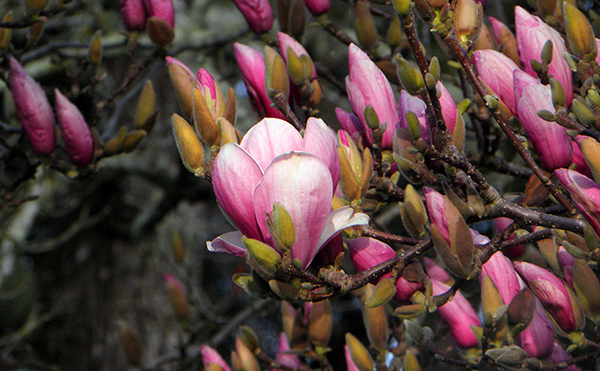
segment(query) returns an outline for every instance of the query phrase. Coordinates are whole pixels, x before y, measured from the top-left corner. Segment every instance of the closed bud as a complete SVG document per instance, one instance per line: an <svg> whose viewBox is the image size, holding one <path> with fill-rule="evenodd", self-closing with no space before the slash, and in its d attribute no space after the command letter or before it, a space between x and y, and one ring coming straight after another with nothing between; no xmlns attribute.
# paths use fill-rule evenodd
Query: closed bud
<svg viewBox="0 0 600 371"><path fill-rule="evenodd" d="M175 230L172 235L171 240L171 245L175 259L178 263L183 263L185 258L186 252L186 248L184 243L181 237L181 234L176 230Z"/></svg>
<svg viewBox="0 0 600 371"><path fill-rule="evenodd" d="M281 257L279 253L270 246L260 241L253 239L249 239L244 236L243 241L248 250L255 261L264 269L269 273L273 273L277 271L281 263Z"/></svg>
<svg viewBox="0 0 600 371"><path fill-rule="evenodd" d="M393 5L396 11L402 16L406 16L409 12L411 10L412 2L411 0L393 0Z"/></svg>
<svg viewBox="0 0 600 371"><path fill-rule="evenodd" d="M594 139L586 136L579 135L574 138L591 172L597 184L600 180L600 143ZM573 107L575 107L575 102L578 101L574 101Z"/></svg>
<svg viewBox="0 0 600 371"><path fill-rule="evenodd" d="M219 371L230 371L230 368L220 355L216 350L206 345L201 345L201 354L204 370Z"/></svg>
<svg viewBox="0 0 600 371"><path fill-rule="evenodd" d="M544 63L549 64L552 62L553 54L553 45L552 40L547 40L544 44L540 54L541 60Z"/></svg>
<svg viewBox="0 0 600 371"><path fill-rule="evenodd" d="M503 54L512 60L515 64L519 64L519 58L517 48L517 44L515 36L509 28L504 24L495 18L493 17L488 17L489 20L492 27L492 32L495 38L496 42L499 46L498 50Z"/></svg>
<svg viewBox="0 0 600 371"><path fill-rule="evenodd" d="M527 358L527 353L521 348L515 345L511 345L511 346L493 349L488 350L485 354L492 359L499 365L506 367L510 369L519 368Z"/></svg>
<svg viewBox="0 0 600 371"><path fill-rule="evenodd" d="M137 129L139 130L134 130L128 133L127 134L123 142L123 152L127 153L132 152L147 135L148 133L142 129Z"/></svg>
<svg viewBox="0 0 600 371"><path fill-rule="evenodd" d="M207 102L206 92L202 92L199 88L193 88L193 119L195 128L198 133L201 140L209 146L216 146L219 142L219 130L216 123L216 117L211 111ZM212 109L214 113L214 103Z"/></svg>
<svg viewBox="0 0 600 371"><path fill-rule="evenodd" d="M481 4L476 2L473 0L457 0L453 12L453 24L461 45L468 50L479 34L483 23L483 10Z"/></svg>
<svg viewBox="0 0 600 371"><path fill-rule="evenodd" d="M304 2L306 6L312 15L313 14L315 16L319 16L328 12L330 8L330 0L304 0Z"/></svg>
<svg viewBox="0 0 600 371"><path fill-rule="evenodd" d="M56 137L54 123L54 114L46 96L41 86L29 75L25 71L16 59L10 57L10 69L8 81L17 113L21 121L23 128L32 149L35 154L40 155L49 155L54 151L55 147Z"/></svg>
<svg viewBox="0 0 600 371"><path fill-rule="evenodd" d="M268 0L260 0L256 1L250 0L234 0L233 2L240 11L246 20L252 32L259 35L267 32L272 28L274 19L272 8Z"/></svg>
<svg viewBox="0 0 600 371"><path fill-rule="evenodd" d="M571 52L587 61L590 61L595 59L597 55L597 47L595 37L591 25L587 19L587 18L576 6L565 1L563 4L563 12L565 23L565 28Z"/></svg>
<svg viewBox="0 0 600 371"><path fill-rule="evenodd" d="M329 300L323 300L318 302L310 303L305 303L305 315L307 319L308 333L309 341L316 347L326 347L330 340L333 328L333 322L332 317L331 304Z"/></svg>
<svg viewBox="0 0 600 371"><path fill-rule="evenodd" d="M235 125L237 116L237 102L235 94L233 88L230 88L228 92L227 100L223 113L223 117L224 117L233 125Z"/></svg>
<svg viewBox="0 0 600 371"><path fill-rule="evenodd" d="M421 139L421 125L417 116L414 112L410 111L406 112L406 120L408 127L410 133L411 133L413 140L417 141L415 140Z"/></svg>
<svg viewBox="0 0 600 371"><path fill-rule="evenodd" d="M126 357L129 363L133 365L140 365L142 357L142 352L140 343L137 336L134 333L130 326L123 322L119 322L119 330L118 334L119 340L123 348Z"/></svg>
<svg viewBox="0 0 600 371"><path fill-rule="evenodd" d="M147 25L147 31L150 38L153 43L159 47L163 47L167 45L174 39L175 35L173 27L165 20L155 16L148 18Z"/></svg>
<svg viewBox="0 0 600 371"><path fill-rule="evenodd" d="M405 196L404 201L401 205L401 213L404 226L413 237L418 238L426 231L424 227L428 222L427 214L423 202L418 193L412 185L408 184L405 189Z"/></svg>
<svg viewBox="0 0 600 371"><path fill-rule="evenodd" d="M423 76L418 68L414 66L409 62L405 59L399 55L394 59L397 65L397 69L398 77L402 84L405 90L412 95L418 95L425 86Z"/></svg>
<svg viewBox="0 0 600 371"><path fill-rule="evenodd" d="M551 77L550 82L552 94L552 99L554 107L557 109L560 107L565 107L565 95L564 90L561 85L559 81Z"/></svg>
<svg viewBox="0 0 600 371"><path fill-rule="evenodd" d="M575 98L572 103L572 111L576 116L578 122L585 126L592 126L595 122L595 115L587 105L581 101Z"/></svg>
<svg viewBox="0 0 600 371"><path fill-rule="evenodd" d="M403 305L395 309L394 314L402 319L413 319L418 316L426 312L428 308L423 304L410 304L406 305Z"/></svg>
<svg viewBox="0 0 600 371"><path fill-rule="evenodd" d="M365 301L364 306L368 309L378 307L388 303L394 296L396 291L396 288L392 279L390 278L382 278L377 284L370 297Z"/></svg>
<svg viewBox="0 0 600 371"><path fill-rule="evenodd" d="M173 57L166 57L166 61L169 72L170 79L175 91L183 116L188 120L192 119L193 105L193 90L196 83L196 79L192 71L185 64Z"/></svg>
<svg viewBox="0 0 600 371"><path fill-rule="evenodd" d="M389 327L385 307L381 306L372 308L366 308L364 304L365 300L372 296L374 289L374 285L369 284L365 286L361 295L361 301L363 302L362 313L365 326L370 344L377 349L383 350L388 348Z"/></svg>
<svg viewBox="0 0 600 371"><path fill-rule="evenodd" d="M300 296L300 292L298 288L288 283L283 282L275 280L276 279L272 279L268 281L270 289L280 298L285 301L295 301L299 300Z"/></svg>
<svg viewBox="0 0 600 371"><path fill-rule="evenodd" d="M204 151L201 143L193 129L185 119L174 113L171 120L176 143L182 161L186 168L197 176L201 176L203 174L204 166Z"/></svg>
<svg viewBox="0 0 600 371"><path fill-rule="evenodd" d="M144 0L120 0L120 6L121 14L123 18L125 25L129 31L141 31L145 29L147 17L146 8L144 4Z"/></svg>
<svg viewBox="0 0 600 371"><path fill-rule="evenodd" d="M260 349L260 342L255 332L248 326L242 325L244 326L240 326L238 333L238 337L251 352L256 352L257 349Z"/></svg>
<svg viewBox="0 0 600 371"><path fill-rule="evenodd" d="M145 84L138 101L134 124L136 128L141 129L151 129L153 126L156 119L155 97L156 97L152 82L149 79Z"/></svg>
<svg viewBox="0 0 600 371"><path fill-rule="evenodd" d="M441 69L440 65L439 60L435 55L431 60L429 66L430 73L431 73L437 84L437 81L439 81L441 74Z"/></svg>
<svg viewBox="0 0 600 371"><path fill-rule="evenodd" d="M386 41L390 48L394 49L401 46L402 43L406 38L403 32L400 19L397 15L393 15L387 32L387 36Z"/></svg>
<svg viewBox="0 0 600 371"><path fill-rule="evenodd" d="M374 363L366 347L353 335L347 332L345 336L346 341L346 345L349 351L350 356L352 361L359 371L372 371L374 368Z"/></svg>
<svg viewBox="0 0 600 371"><path fill-rule="evenodd" d="M377 129L380 127L380 123L379 119L375 110L372 105L367 105L365 108L364 112L364 116L367 127L373 130Z"/></svg>
<svg viewBox="0 0 600 371"><path fill-rule="evenodd" d="M481 50L490 49L492 50L496 48L493 37L489 29L485 23L482 23L482 27L480 32L478 36L475 40L472 47L473 50Z"/></svg>
<svg viewBox="0 0 600 371"><path fill-rule="evenodd" d="M558 169L555 172L561 183L568 191L572 198L577 208L584 216L596 234L600 236L600 186L595 182L584 175L572 170L564 169Z"/></svg>
<svg viewBox="0 0 600 371"><path fill-rule="evenodd" d="M144 0L145 8L147 12L149 19L154 17L165 21L168 26L173 29L175 25L175 17L173 4L173 0Z"/></svg>
<svg viewBox="0 0 600 371"><path fill-rule="evenodd" d="M127 129L123 125L119 130L116 136L110 139L104 146L104 156L110 156L121 153L123 150L123 145L125 138L127 134Z"/></svg>
<svg viewBox="0 0 600 371"><path fill-rule="evenodd" d="M72 103L57 89L55 89L55 99L57 118L61 133L65 150L70 160L74 165L82 167L88 165L92 162L94 154L94 143L89 126L87 124L82 114L76 106Z"/></svg>
<svg viewBox="0 0 600 371"><path fill-rule="evenodd" d="M236 370L249 371L260 371L260 366L256 357L252 351L247 347L239 336L235 339L236 357L232 357L232 361L233 365Z"/></svg>
<svg viewBox="0 0 600 371"><path fill-rule="evenodd" d="M356 14L355 16L356 30L359 41L363 48L367 50L372 50L378 44L378 36L373 17L370 10L370 5L369 1L359 0L356 2L355 9Z"/></svg>
<svg viewBox="0 0 600 371"><path fill-rule="evenodd" d="M238 132L229 121L224 117L222 117L217 120L216 124L219 131L219 146L221 147L228 143L232 142L237 144L239 141Z"/></svg>
<svg viewBox="0 0 600 371"><path fill-rule="evenodd" d="M273 99L271 92L282 92L287 97L289 97L289 79L283 58L273 49L265 45L265 70L266 88L272 101Z"/></svg>
<svg viewBox="0 0 600 371"><path fill-rule="evenodd" d="M184 289L183 285L178 279L171 275L166 273L162 276L164 277L166 287L168 291L170 300L176 315L180 319L184 319L188 317L189 311L189 305L185 288Z"/></svg>
<svg viewBox="0 0 600 371"><path fill-rule="evenodd" d="M293 221L290 215L284 207L279 203L277 202L273 204L272 215L268 215L267 224L272 237L275 240L277 248L281 251L288 251L296 243L296 234Z"/></svg>

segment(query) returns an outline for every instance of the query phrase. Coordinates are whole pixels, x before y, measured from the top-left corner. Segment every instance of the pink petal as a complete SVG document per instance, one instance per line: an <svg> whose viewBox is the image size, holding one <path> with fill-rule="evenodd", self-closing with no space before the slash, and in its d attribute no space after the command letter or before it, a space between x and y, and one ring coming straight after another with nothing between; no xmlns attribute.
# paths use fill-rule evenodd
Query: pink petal
<svg viewBox="0 0 600 371"><path fill-rule="evenodd" d="M301 260L305 269L311 263L318 250L318 242L331 207L331 202L333 195L332 180L329 170L322 160L315 156L305 152L292 152L279 155L266 170L262 182L258 185L254 194L254 199L256 218L264 237L269 235L265 216L273 210L273 205L276 201L283 206L291 216L294 223L296 235L296 242L292 248L292 258Z"/></svg>
<svg viewBox="0 0 600 371"><path fill-rule="evenodd" d="M270 165L274 158L283 153L294 151L302 151L304 148L304 140L298 131L290 124L283 120L275 118L264 118L247 132L239 146L244 149L256 160L263 172Z"/></svg>
<svg viewBox="0 0 600 371"><path fill-rule="evenodd" d="M246 249L242 239L243 236L241 232L237 231L233 232L229 232L222 235L212 241L207 241L207 249L212 252L225 253L241 257L245 256Z"/></svg>
<svg viewBox="0 0 600 371"><path fill-rule="evenodd" d="M315 155L323 160L329 169L333 180L333 189L336 189L340 176L340 170L339 159L337 151L337 140L335 132L321 119L310 117L307 122L304 138L304 151Z"/></svg>
<svg viewBox="0 0 600 371"><path fill-rule="evenodd" d="M262 177L262 172L257 162L242 148L236 144L230 143L222 147L216 158L213 173L213 186L217 200L225 212L240 231L249 238L262 239L260 231L254 215L254 206L252 200L252 196L255 189Z"/></svg>

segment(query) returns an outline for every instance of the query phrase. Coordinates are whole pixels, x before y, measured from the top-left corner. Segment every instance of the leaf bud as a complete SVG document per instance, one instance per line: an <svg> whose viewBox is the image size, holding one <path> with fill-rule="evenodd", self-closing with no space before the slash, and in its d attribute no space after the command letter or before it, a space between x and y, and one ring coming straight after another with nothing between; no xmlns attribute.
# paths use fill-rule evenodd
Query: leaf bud
<svg viewBox="0 0 600 371"><path fill-rule="evenodd" d="M239 336L235 339L235 345L236 351L232 353L232 361L233 365L236 370L249 371L260 371L260 367L257 359L254 353L247 347Z"/></svg>
<svg viewBox="0 0 600 371"><path fill-rule="evenodd" d="M121 153L123 150L123 145L125 138L127 134L127 130L124 126L119 129L117 134L107 142L104 146L104 156L110 156L115 155Z"/></svg>
<svg viewBox="0 0 600 371"><path fill-rule="evenodd" d="M347 332L345 336L346 341L346 345L350 353L352 360L358 369L358 371L372 371L374 368L374 363L366 347L353 335Z"/></svg>
<svg viewBox="0 0 600 371"><path fill-rule="evenodd" d="M553 113L547 110L539 110L537 113L538 117L542 118L544 120L549 122L553 122L555 121L555 117Z"/></svg>
<svg viewBox="0 0 600 371"><path fill-rule="evenodd" d="M559 81L554 78L550 78L550 82L552 94L552 99L554 107L557 109L560 107L565 107L565 93L563 88Z"/></svg>
<svg viewBox="0 0 600 371"><path fill-rule="evenodd" d="M573 112L576 116L578 122L585 126L592 126L595 122L595 115L587 105L577 99L574 99L571 107Z"/></svg>
<svg viewBox="0 0 600 371"><path fill-rule="evenodd" d="M563 4L563 12L565 24L565 28L570 48L572 53L588 61L595 60L597 53L597 46L595 37L591 25L587 19L587 18L576 6L565 1Z"/></svg>
<svg viewBox="0 0 600 371"><path fill-rule="evenodd" d="M408 128L412 137L414 141L421 139L421 126L418 117L415 113L411 111L407 111L406 114L406 121L408 125Z"/></svg>
<svg viewBox="0 0 600 371"><path fill-rule="evenodd" d="M410 350L409 350L405 353L404 358L404 365L403 370L408 371L421 371L421 368L418 360L415 354Z"/></svg>
<svg viewBox="0 0 600 371"><path fill-rule="evenodd" d="M289 251L296 241L296 234L293 221L290 215L284 207L280 203L276 202L273 205L273 212L267 216L267 224L272 237L275 240L277 248L281 251Z"/></svg>
<svg viewBox="0 0 600 371"><path fill-rule="evenodd" d="M405 90L412 95L418 95L425 86L425 84L423 76L418 68L414 66L408 61L399 55L395 58L395 62L397 66L397 71L398 77L403 86Z"/></svg>
<svg viewBox="0 0 600 371"><path fill-rule="evenodd" d="M235 284L244 290L245 293L255 298L259 298L263 299L268 297L268 291L261 290L255 283L254 279L251 275L247 274L235 274L232 278Z"/></svg>
<svg viewBox="0 0 600 371"><path fill-rule="evenodd" d="M185 119L177 114L173 114L172 119L171 118L176 144L182 161L186 168L197 176L201 176L204 169L204 151L201 143L193 129Z"/></svg>
<svg viewBox="0 0 600 371"><path fill-rule="evenodd" d="M493 359L497 364L505 367L510 369L519 368L527 358L527 353L521 348L515 345L511 345L511 346L493 349L488 350L485 354L489 357Z"/></svg>
<svg viewBox="0 0 600 371"><path fill-rule="evenodd" d="M357 35L360 43L365 50L370 50L374 49L378 42L378 36L373 17L371 13L369 1L361 0L357 0L355 6L355 22Z"/></svg>
<svg viewBox="0 0 600 371"><path fill-rule="evenodd" d="M400 204L401 208L401 214L403 223L408 232L415 238L419 238L425 231L424 227L428 222L427 214L421 197L412 185L408 184L405 189L405 193L404 202Z"/></svg>
<svg viewBox="0 0 600 371"><path fill-rule="evenodd" d="M333 322L332 317L331 304L329 300L324 300L308 304L305 305L305 309L308 313L307 314L308 337L311 344L316 347L326 347L330 340L333 328Z"/></svg>
<svg viewBox="0 0 600 371"><path fill-rule="evenodd" d="M244 325L239 327L238 333L238 337L251 352L256 352L257 349L260 349L260 342L256 334L252 328L248 326Z"/></svg>
<svg viewBox="0 0 600 371"><path fill-rule="evenodd" d="M90 45L89 58L90 62L93 66L97 66L101 63L102 57L102 53L101 34L100 30L95 33L93 37Z"/></svg>
<svg viewBox="0 0 600 371"><path fill-rule="evenodd" d="M377 113L373 107L372 105L367 105L364 110L364 115L365 121L367 125L370 129L375 130L380 128L380 122Z"/></svg>
<svg viewBox="0 0 600 371"><path fill-rule="evenodd" d="M264 269L269 273L273 273L277 271L281 263L281 255L274 249L270 246L260 241L253 239L248 238L244 236L243 241L248 250L255 261Z"/></svg>
<svg viewBox="0 0 600 371"><path fill-rule="evenodd" d="M600 324L600 282L594 272L585 260L581 259L575 259L573 269L573 283L578 301L579 305L584 312L586 316L592 320L596 324Z"/></svg>
<svg viewBox="0 0 600 371"><path fill-rule="evenodd" d="M295 301L299 299L300 294L299 289L292 285L288 283L282 282L271 278L268 282L271 289L277 296L283 300L288 301Z"/></svg>
<svg viewBox="0 0 600 371"><path fill-rule="evenodd" d="M553 50L553 44L551 40L548 40L544 45L541 52L541 58L542 62L548 64L548 65L552 62Z"/></svg>
<svg viewBox="0 0 600 371"><path fill-rule="evenodd" d="M437 84L437 81L439 81L441 74L441 69L440 65L439 60L435 55L431 60L429 66L429 70L430 72L433 76Z"/></svg>
<svg viewBox="0 0 600 371"><path fill-rule="evenodd" d="M386 304L393 298L396 292L396 288L394 283L391 278L382 278L377 284L370 297L366 301L364 305L366 309L378 307Z"/></svg>
<svg viewBox="0 0 600 371"><path fill-rule="evenodd" d="M208 104L207 103L207 98L203 92L199 89L194 87L192 91L193 99L193 119L196 130L201 140L209 146L214 146L219 144L219 130L216 123L216 117L211 112Z"/></svg>
<svg viewBox="0 0 600 371"><path fill-rule="evenodd" d="M265 46L264 61L265 59L265 74L266 90L269 92L273 91L276 92L281 92L287 97L289 97L289 79L285 63L282 57L272 48ZM272 101L271 93L268 93Z"/></svg>
<svg viewBox="0 0 600 371"><path fill-rule="evenodd" d="M361 294L361 300L363 303L362 309L363 321L364 322L370 344L378 350L383 350L388 348L389 328L385 306L381 306L373 308L366 308L364 304L365 300L371 297L375 288L372 284L368 284L364 288Z"/></svg>
<svg viewBox="0 0 600 371"><path fill-rule="evenodd" d="M393 0L393 6L400 16L405 16L410 12L412 4L412 0Z"/></svg>
<svg viewBox="0 0 600 371"><path fill-rule="evenodd" d="M136 113L134 123L136 128L141 129L151 129L153 126L156 119L155 97L156 97L152 82L151 80L147 80L143 88L138 101Z"/></svg>
<svg viewBox="0 0 600 371"><path fill-rule="evenodd" d="M224 117L222 117L217 120L216 124L219 131L219 146L223 146L228 143L232 142L238 144L239 143L238 132L229 121Z"/></svg>
<svg viewBox="0 0 600 371"><path fill-rule="evenodd" d="M139 130L134 130L128 133L127 134L123 142L123 152L127 153L132 152L147 135L148 133L142 129L137 129Z"/></svg>
<svg viewBox="0 0 600 371"><path fill-rule="evenodd" d="M423 304L410 304L404 305L399 307L395 309L394 314L400 318L408 320L413 319L418 316L425 312L428 308Z"/></svg>
<svg viewBox="0 0 600 371"><path fill-rule="evenodd" d="M157 16L153 16L147 19L147 31L150 38L153 43L159 47L163 47L169 44L174 39L175 35L174 31L173 26L163 19Z"/></svg>

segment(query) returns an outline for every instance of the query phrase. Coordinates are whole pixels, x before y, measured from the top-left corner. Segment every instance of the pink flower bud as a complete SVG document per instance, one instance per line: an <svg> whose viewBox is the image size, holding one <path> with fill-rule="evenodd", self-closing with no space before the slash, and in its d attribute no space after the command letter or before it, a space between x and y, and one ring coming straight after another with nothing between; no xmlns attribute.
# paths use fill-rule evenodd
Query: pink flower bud
<svg viewBox="0 0 600 371"><path fill-rule="evenodd" d="M359 369L352 358L350 351L347 345L344 345L345 358L347 367L347 371L360 371Z"/></svg>
<svg viewBox="0 0 600 371"><path fill-rule="evenodd" d="M140 31L145 29L146 25L147 15L144 3L144 0L120 0L120 4L121 12L125 25L129 31Z"/></svg>
<svg viewBox="0 0 600 371"><path fill-rule="evenodd" d="M528 356L542 359L549 357L552 352L555 331L550 319L542 306L541 302L536 297L536 306L533 317L527 328L520 333L517 338L517 343L527 352Z"/></svg>
<svg viewBox="0 0 600 371"><path fill-rule="evenodd" d="M504 254L511 259L516 259L523 255L525 251L525 245L517 245L503 250ZM506 228L514 222L508 218L500 217L502 218L497 218L493 220L495 227L498 232L502 232ZM508 238L508 240L513 239L516 237L513 232Z"/></svg>
<svg viewBox="0 0 600 371"><path fill-rule="evenodd" d="M573 270L575 259L561 244L558 251L558 261L562 269L565 282L569 285L570 288L574 290L573 279Z"/></svg>
<svg viewBox="0 0 600 371"><path fill-rule="evenodd" d="M560 344L556 342L553 343L552 353L549 357L549 359L553 364L557 364L568 360L572 358L571 356L566 353L566 352ZM580 370L576 365L572 365L568 367L561 370L565 371L578 371Z"/></svg>
<svg viewBox="0 0 600 371"><path fill-rule="evenodd" d="M563 167L567 167L571 164L572 156L572 147L571 138L567 135L566 128L554 122L548 122L539 117L537 113L541 110L546 110L554 113L555 111L552 101L551 90L549 86L545 86L540 83L532 84L530 79L522 71L514 70L515 97L517 104L517 113L523 127L540 158L541 163L544 169L551 171Z"/></svg>
<svg viewBox="0 0 600 371"><path fill-rule="evenodd" d="M450 245L450 240L446 208L446 204L444 198L442 194L428 187L423 188L427 208L431 223L435 225L441 234L446 240Z"/></svg>
<svg viewBox="0 0 600 371"><path fill-rule="evenodd" d="M197 80L200 88L207 88L210 93L211 98L214 100L216 99L216 87L215 80L209 72L202 68L200 68L197 73Z"/></svg>
<svg viewBox="0 0 600 371"><path fill-rule="evenodd" d="M267 95L265 88L265 62L262 54L250 47L239 43L234 43L234 50L237 63L241 71L243 80L251 100L252 105L257 114L260 118L267 117L272 117L287 120L283 114L278 110L271 106L271 102Z"/></svg>
<svg viewBox="0 0 600 371"><path fill-rule="evenodd" d="M364 130L362 125L360 121L357 116L353 113L349 113L340 108L336 108L335 113L338 121L342 129L349 133L352 138L359 143L363 141L364 137ZM361 141L357 141L358 138Z"/></svg>
<svg viewBox="0 0 600 371"><path fill-rule="evenodd" d="M156 17L165 21L173 28L175 24L175 15L172 0L144 0L144 2L148 18L152 17Z"/></svg>
<svg viewBox="0 0 600 371"><path fill-rule="evenodd" d="M208 369L210 365L214 364L218 365L223 368L224 371L231 371L229 365L227 364L216 350L206 345L201 345L201 353L204 369Z"/></svg>
<svg viewBox="0 0 600 371"><path fill-rule="evenodd" d="M401 90L398 107L399 119L399 127L408 128L408 124L406 118L406 114L409 112L413 112L418 118L421 128L421 137L426 143L431 144L431 136L430 123L427 112L427 107L424 101L419 97L412 95L405 90Z"/></svg>
<svg viewBox="0 0 600 371"><path fill-rule="evenodd" d="M27 74L23 68L15 58L11 57L10 62L9 84L15 105L17 113L21 121L31 147L34 153L38 155L49 155L54 151L56 139L54 116L52 109L42 88L35 81L32 77Z"/></svg>
<svg viewBox="0 0 600 371"><path fill-rule="evenodd" d="M431 259L425 256L424 260L424 264L427 275L432 279L447 284L449 284L454 281L453 279L447 271Z"/></svg>
<svg viewBox="0 0 600 371"><path fill-rule="evenodd" d="M535 294L548 314L552 317L557 326L566 333L570 333L581 329L584 324L584 318L583 313L576 303L574 295L568 287L558 278L550 272L538 266L528 263L514 262L515 269L528 286Z"/></svg>
<svg viewBox="0 0 600 371"><path fill-rule="evenodd" d="M346 79L346 86L351 106L354 113L359 119L363 127L368 143L372 145L373 141L372 130L368 127L364 113L367 106L372 106L377 115L381 125L386 124L386 128L382 142L382 149L392 148L393 138L396 128L398 120L398 113L396 100L393 91L389 82L383 73L358 46L351 44L349 48L349 75Z"/></svg>
<svg viewBox="0 0 600 371"><path fill-rule="evenodd" d="M461 348L472 348L478 346L478 340L471 327L480 327L481 325L477 314L471 305L461 292L457 291L452 300L439 307L438 311L446 323L449 325L451 333L457 344ZM433 295L441 295L450 290L450 286L435 280L431 280L433 287Z"/></svg>
<svg viewBox="0 0 600 371"><path fill-rule="evenodd" d="M312 14L315 16L319 16L329 11L330 7L330 0L304 0L306 6L310 12Z"/></svg>
<svg viewBox="0 0 600 371"><path fill-rule="evenodd" d="M591 169L584 156L580 147L584 139L589 137L579 135L574 138L576 140L572 142L573 154L572 161L572 165L576 165L574 170L590 178L593 178L593 173Z"/></svg>
<svg viewBox="0 0 600 371"><path fill-rule="evenodd" d="M90 129L79 109L72 103L57 89L55 89L55 96L56 112L59 125L65 150L70 160L74 165L82 167L88 165L92 162L94 153L94 143Z"/></svg>
<svg viewBox="0 0 600 371"><path fill-rule="evenodd" d="M496 252L482 267L480 279L485 275L489 276L497 287L500 297L504 305L509 305L513 298L521 289L521 284L510 260L503 255L502 252Z"/></svg>
<svg viewBox="0 0 600 371"><path fill-rule="evenodd" d="M353 264L358 271L364 271L395 256L395 251L388 245L382 242L372 238L362 237L349 241L348 245L351 259ZM423 282L412 282L400 277L396 284L396 291L395 298L399 301L407 301L415 292L420 290L423 286ZM390 277L392 274L385 274L382 278Z"/></svg>
<svg viewBox="0 0 600 371"><path fill-rule="evenodd" d="M577 208L584 216L599 237L600 235L600 186L595 182L589 178L573 170L563 169L559 169L554 172L563 186L567 189L573 200Z"/></svg>
<svg viewBox="0 0 600 371"><path fill-rule="evenodd" d="M272 27L274 19L272 8L268 0L233 0L234 3L238 8L246 20L251 30L256 34L263 34L269 31Z"/></svg>
<svg viewBox="0 0 600 371"><path fill-rule="evenodd" d="M296 355L291 352L291 349L285 332L281 332L279 339L279 342L276 356L275 361L279 364L287 367L293 369L301 369L301 363ZM280 370L278 369L273 369L273 371Z"/></svg>
<svg viewBox="0 0 600 371"><path fill-rule="evenodd" d="M573 99L572 76L572 72L568 64L562 56L564 52L568 52L563 39L559 33L545 23L538 17L530 14L518 5L515 9L515 18L517 47L519 51L521 63L523 70L533 76L537 76L531 65L531 60L541 61L541 52L544 45L548 40L552 41L553 47L552 58L549 68L549 73L561 83L565 93L565 100L568 107Z"/></svg>
<svg viewBox="0 0 600 371"><path fill-rule="evenodd" d="M450 93L441 81L437 81L436 87L441 94L440 95L439 100L441 107L444 120L448 129L453 134L460 114L457 107L455 102Z"/></svg>
<svg viewBox="0 0 600 371"><path fill-rule="evenodd" d="M520 69L514 62L503 54L494 50L478 50L473 53L473 61L481 78L506 105L513 115L517 114L514 92L513 71Z"/></svg>

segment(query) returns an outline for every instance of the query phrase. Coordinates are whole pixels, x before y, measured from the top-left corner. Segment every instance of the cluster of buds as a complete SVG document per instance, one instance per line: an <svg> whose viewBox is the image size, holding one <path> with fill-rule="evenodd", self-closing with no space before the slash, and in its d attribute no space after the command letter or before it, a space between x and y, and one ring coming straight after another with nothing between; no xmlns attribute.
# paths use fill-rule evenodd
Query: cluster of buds
<svg viewBox="0 0 600 371"><path fill-rule="evenodd" d="M146 29L151 40L157 45L162 47L170 43L174 39L175 15L172 0L120 0L121 12L125 25L129 31L142 31Z"/></svg>

